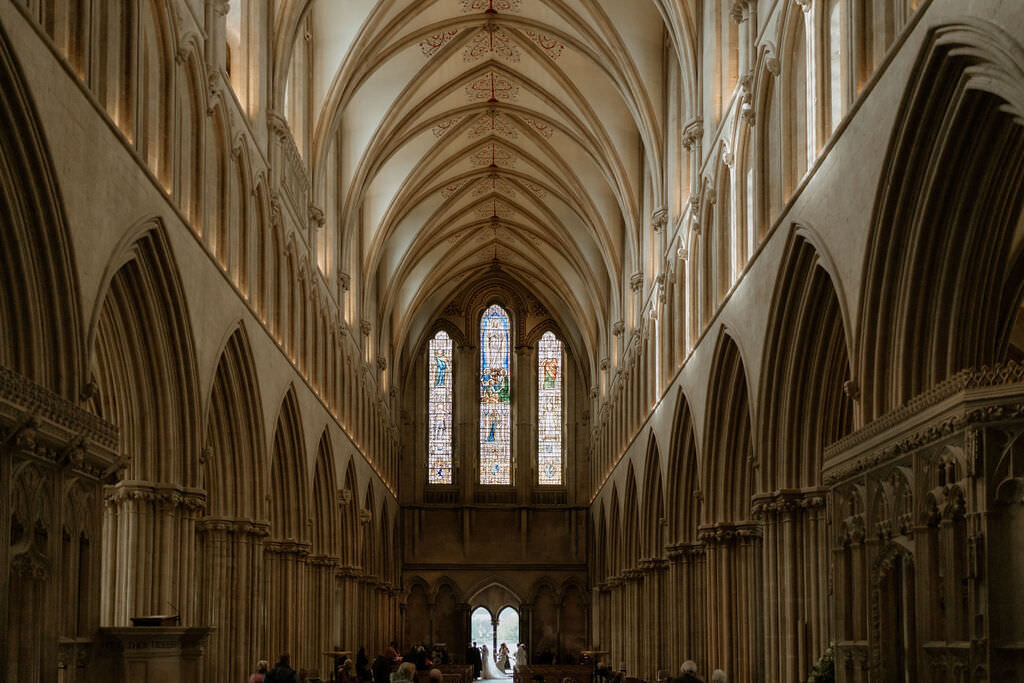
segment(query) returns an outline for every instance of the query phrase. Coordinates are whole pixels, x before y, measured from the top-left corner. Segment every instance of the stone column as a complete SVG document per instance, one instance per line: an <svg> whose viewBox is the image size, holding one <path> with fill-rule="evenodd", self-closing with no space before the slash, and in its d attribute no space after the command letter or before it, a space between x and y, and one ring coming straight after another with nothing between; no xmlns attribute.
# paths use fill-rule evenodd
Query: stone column
<svg viewBox="0 0 1024 683"><path fill-rule="evenodd" d="M293 664L298 665L306 661L310 646L307 642L298 606L307 606L308 593L306 586L307 579L305 567L310 548L310 544L294 541L271 540L265 542L267 618L267 628L266 647L271 656L285 652L290 653Z"/></svg>
<svg viewBox="0 0 1024 683"><path fill-rule="evenodd" d="M537 432L536 421L537 381L536 375L537 357L535 346L525 345L516 346L515 353L516 365L514 373L516 381L512 391L515 431L513 455L514 469L514 482L518 491L517 495L521 504L530 504L530 493L534 486L537 475L535 461Z"/></svg>
<svg viewBox="0 0 1024 683"><path fill-rule="evenodd" d="M477 461L479 445L479 361L476 345L458 345L457 350L457 361L455 367L454 403L456 434L453 452L453 465L456 469L452 481L461 483L460 487L462 499L467 502L473 500L473 493L478 482L478 468Z"/></svg>
<svg viewBox="0 0 1024 683"><path fill-rule="evenodd" d="M355 568L350 565L341 564L335 571L335 586L337 601L334 609L339 613L340 635L341 644L345 648L357 650L360 644L356 644L358 629L357 625L358 609L355 575Z"/></svg>
<svg viewBox="0 0 1024 683"><path fill-rule="evenodd" d="M526 643L528 658L531 663L535 661L536 653L534 652L533 629L533 605L530 603L521 603L520 608L520 637L522 642Z"/></svg>
<svg viewBox="0 0 1024 683"><path fill-rule="evenodd" d="M263 627L266 622L263 574L263 541L269 531L269 523L233 519L203 518L197 523L199 554L198 580L199 606L197 622L213 629L207 642L206 674L212 680L233 680L246 677L254 659L262 655Z"/></svg>
<svg viewBox="0 0 1024 683"><path fill-rule="evenodd" d="M710 626L708 636L710 668L723 668L733 680L759 680L759 644L755 642L761 635L756 623L760 607L758 591L759 531L758 525L721 523L701 530L700 537L707 546L708 566L706 591Z"/></svg>
<svg viewBox="0 0 1024 683"><path fill-rule="evenodd" d="M107 507L104 523L104 534L110 550L104 557L106 580L103 599L103 624L128 625L131 617L159 614L180 616L183 624L193 623L194 585L193 580L196 518L205 506L206 496L204 491L175 485L138 481L125 481L108 488L105 498Z"/></svg>
<svg viewBox="0 0 1024 683"><path fill-rule="evenodd" d="M651 681L655 680L660 669L673 669L667 655L679 640L669 640L669 608L667 591L665 585L670 563L662 558L653 558L644 561L642 569L644 573L643 580L643 597L641 603L641 613L647 616L641 641L647 645L642 655L642 663L646 666L639 674ZM674 676L674 672L669 673Z"/></svg>

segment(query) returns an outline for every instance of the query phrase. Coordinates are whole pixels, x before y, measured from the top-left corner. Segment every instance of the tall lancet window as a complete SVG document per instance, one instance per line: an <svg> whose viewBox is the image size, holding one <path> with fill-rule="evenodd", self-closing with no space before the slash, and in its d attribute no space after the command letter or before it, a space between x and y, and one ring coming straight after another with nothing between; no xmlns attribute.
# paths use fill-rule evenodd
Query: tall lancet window
<svg viewBox="0 0 1024 683"><path fill-rule="evenodd" d="M538 346L538 483L542 485L562 485L562 427L563 405L562 381L563 367L562 342L550 331L542 336Z"/></svg>
<svg viewBox="0 0 1024 683"><path fill-rule="evenodd" d="M428 374L428 412L429 416L428 455L428 483L433 484L453 484L452 467L452 451L453 391L452 341L446 332L440 330L429 343Z"/></svg>
<svg viewBox="0 0 1024 683"><path fill-rule="evenodd" d="M480 483L487 485L511 485L511 409L510 397L511 385L510 362L510 320L506 311L498 305L492 305L483 313L481 321L480 434Z"/></svg>

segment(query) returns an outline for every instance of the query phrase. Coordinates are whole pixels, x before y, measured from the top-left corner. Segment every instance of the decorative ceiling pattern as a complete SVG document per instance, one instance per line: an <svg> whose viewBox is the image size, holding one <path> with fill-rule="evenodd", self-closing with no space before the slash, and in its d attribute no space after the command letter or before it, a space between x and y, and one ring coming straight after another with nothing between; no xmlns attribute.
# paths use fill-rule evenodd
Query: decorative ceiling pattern
<svg viewBox="0 0 1024 683"><path fill-rule="evenodd" d="M509 103L517 101L519 94L519 86L510 78L494 71L490 71L485 75L475 80L466 86L465 90L470 102L486 102L492 104L503 102Z"/></svg>
<svg viewBox="0 0 1024 683"><path fill-rule="evenodd" d="M661 0L300 0L283 2L311 5L315 25L341 27L338 40L318 46L317 71L326 75L316 109L320 112L313 152L313 177L344 188L338 205L339 249L365 285L358 294L390 325L390 342L399 353L421 343L430 324L454 294L497 265L531 291L557 319L569 345L583 350L591 363L613 321L623 318L631 274L643 267L649 203L660 204L664 184L664 104L669 96L664 59L672 40ZM478 241L483 219L488 240Z"/></svg>
<svg viewBox="0 0 1024 683"><path fill-rule="evenodd" d="M463 52L463 60L468 63L482 60L486 58L499 58L509 63L516 63L520 61L520 51L509 33L491 24L487 24L483 29L474 34L467 44Z"/></svg>
<svg viewBox="0 0 1024 683"><path fill-rule="evenodd" d="M419 45L424 55L429 56L433 56L452 40L458 34L458 29L445 31L428 36L420 41Z"/></svg>
<svg viewBox="0 0 1024 683"><path fill-rule="evenodd" d="M478 148L471 153L469 159L473 166L479 167L496 168L513 168L518 160L516 153L511 149L503 145L496 142L491 142Z"/></svg>
<svg viewBox="0 0 1024 683"><path fill-rule="evenodd" d="M463 12L467 13L474 12L494 13L499 12L512 12L520 10L521 0L459 0Z"/></svg>
<svg viewBox="0 0 1024 683"><path fill-rule="evenodd" d="M471 140L493 135L501 136L510 139L516 139L519 134L517 128L510 118L493 109L488 111L485 115L480 117L473 123L469 129L468 135Z"/></svg>
<svg viewBox="0 0 1024 683"><path fill-rule="evenodd" d="M556 39L544 34L527 29L524 32L527 37L538 45L551 59L556 60L560 57L565 46Z"/></svg>

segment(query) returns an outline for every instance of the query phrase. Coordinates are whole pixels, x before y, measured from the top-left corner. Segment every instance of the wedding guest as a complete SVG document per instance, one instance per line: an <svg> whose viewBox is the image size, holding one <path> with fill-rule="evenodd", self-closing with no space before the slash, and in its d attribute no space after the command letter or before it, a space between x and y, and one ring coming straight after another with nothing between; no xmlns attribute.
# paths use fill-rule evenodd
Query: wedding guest
<svg viewBox="0 0 1024 683"><path fill-rule="evenodd" d="M257 664L256 671L250 675L248 683L264 683L266 674L268 670L269 664L266 660L260 660Z"/></svg>

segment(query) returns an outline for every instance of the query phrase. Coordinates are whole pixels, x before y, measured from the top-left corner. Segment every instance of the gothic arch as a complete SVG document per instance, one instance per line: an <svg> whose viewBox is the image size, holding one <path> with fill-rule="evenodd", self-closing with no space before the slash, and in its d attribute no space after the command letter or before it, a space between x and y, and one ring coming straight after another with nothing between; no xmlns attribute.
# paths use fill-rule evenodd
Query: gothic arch
<svg viewBox="0 0 1024 683"><path fill-rule="evenodd" d="M640 558L640 524L637 487L635 472L631 461L627 467L625 490L623 501L622 526L622 560L624 569L628 570L636 568Z"/></svg>
<svg viewBox="0 0 1024 683"><path fill-rule="evenodd" d="M354 464L350 461L346 471L344 487L341 493L340 513L341 557L343 565L350 568L356 566L358 561L359 529L359 515L357 499L359 485Z"/></svg>
<svg viewBox="0 0 1024 683"><path fill-rule="evenodd" d="M208 404L201 484L207 495L206 515L197 522L198 575L200 584L198 600L201 623L215 628L208 642L208 675L225 680L245 676L248 665L257 654L261 630L258 625L259 604L263 601L261 574L255 567L262 563L262 540L267 531L265 437L257 374L244 324L238 323L223 348L213 380Z"/></svg>
<svg viewBox="0 0 1024 683"><path fill-rule="evenodd" d="M550 593L557 604L560 600L561 596L558 584L550 576L544 575L533 582L528 595L528 599L531 604L535 604L541 593L545 591Z"/></svg>
<svg viewBox="0 0 1024 683"><path fill-rule="evenodd" d="M830 267L824 262L818 250L801 230L792 234L787 245L771 307L772 313L768 328L760 403L764 410L758 429L762 450L760 491L807 488L819 485L825 447L847 434L853 427L853 386L847 383L851 376L847 326Z"/></svg>
<svg viewBox="0 0 1024 683"><path fill-rule="evenodd" d="M372 572L375 556L375 551L378 539L374 532L374 522L380 520L376 510L373 481L367 484L364 503L360 511L360 518L362 534L360 561L360 565L364 572Z"/></svg>
<svg viewBox="0 0 1024 683"><path fill-rule="evenodd" d="M783 155L783 176L782 187L784 200L789 200L801 182L808 169L812 140L809 134L810 106L809 88L808 55L811 48L807 40L806 21L804 7L796 2L786 3L780 22L783 28L780 38L782 48L781 77L781 120L784 128L771 132L782 135L780 139Z"/></svg>
<svg viewBox="0 0 1024 683"><path fill-rule="evenodd" d="M129 231L109 263L97 301L91 328L90 355L95 388L92 404L101 416L119 427L119 451L130 458L123 481L108 493L105 521L107 539L117 539L112 561L104 563L102 623L127 625L129 617L141 613L159 613L173 607L187 624L194 618L195 594L184 593L185 580L193 574L195 544L191 522L206 503L206 493L197 488L200 478L200 404L192 331L177 268L161 223L156 219L145 221ZM163 569L138 576L132 591L124 591L115 581L145 564ZM178 542L154 548L149 539L167 533Z"/></svg>
<svg viewBox="0 0 1024 683"><path fill-rule="evenodd" d="M309 539L306 528L308 489L306 482L306 460L300 411L294 387L289 387L282 402L276 424L273 440L271 475L271 500L270 509L271 535L274 539L295 542L304 542Z"/></svg>
<svg viewBox="0 0 1024 683"><path fill-rule="evenodd" d="M764 240L771 230L773 221L779 214L784 202L783 177L782 128L780 117L781 105L780 65L774 46L768 41L759 50L756 85L754 96L756 104L754 113L757 143L757 171L755 175L756 219L759 238Z"/></svg>
<svg viewBox="0 0 1024 683"><path fill-rule="evenodd" d="M668 518L668 533L672 543L696 542L701 507L700 502L701 489L700 483L699 458L694 430L695 426L685 394L680 387L677 394L677 403L668 463L668 500L672 502L671 513Z"/></svg>
<svg viewBox="0 0 1024 683"><path fill-rule="evenodd" d="M859 371L865 391L862 399L864 420L870 422L963 368L1006 360L1023 283L1021 207L1024 200L1024 113L1024 51L997 26L979 20L970 24L945 25L932 30L922 49L893 133L874 208L865 266L865 294L861 302Z"/></svg>
<svg viewBox="0 0 1024 683"><path fill-rule="evenodd" d="M784 253L772 302L761 385L762 416L757 429L761 446L760 477L754 508L766 539L763 565L776 586L769 628L786 651L797 652L799 642L806 643L801 657L766 661L773 680L806 680L812 665L828 645L829 627L827 602L821 598L827 593L828 541L821 476L825 448L851 430L853 419L847 334L842 307L833 284L832 269L812 243L808 232L799 228L791 234ZM785 568L794 562L810 568L798 579L788 575Z"/></svg>
<svg viewBox="0 0 1024 683"><path fill-rule="evenodd" d="M621 518L621 512L619 502L618 486L617 482L612 485L612 492L609 502L610 509L609 520L609 531L607 539L608 559L608 570L609 578L620 578L624 569L623 555L621 545L622 541Z"/></svg>
<svg viewBox="0 0 1024 683"><path fill-rule="evenodd" d="M77 401L83 384L88 379L83 372L84 345L77 278L60 190L45 138L26 84L11 49L5 30L0 25L0 216L5 217L0 236L0 323L0 365L10 368L67 399Z"/></svg>
<svg viewBox="0 0 1024 683"><path fill-rule="evenodd" d="M719 333L711 369L704 442L704 489L707 497L703 510L701 537L706 546L708 577L709 608L712 612L732 614L728 622L708 624L708 659L731 673L735 671L737 680L758 680L762 679L760 651L761 596L757 592L757 569L761 562L758 526L750 521L754 481L750 397L744 363L736 342L723 327Z"/></svg>
<svg viewBox="0 0 1024 683"><path fill-rule="evenodd" d="M96 381L101 415L119 426L120 450L131 457L127 475L128 479L195 486L198 482L198 393L193 336L177 267L161 222L154 220L144 221L130 231L108 266L91 327L90 344L93 376Z"/></svg>
<svg viewBox="0 0 1024 683"><path fill-rule="evenodd" d="M420 576L413 578L407 589L403 600L404 604L405 637L403 642L411 644L431 642L431 605L429 585Z"/></svg>
<svg viewBox="0 0 1024 683"><path fill-rule="evenodd" d="M737 522L749 519L751 498L754 491L751 462L754 454L751 436L751 414L747 378L739 349L731 336L723 328L718 339L711 371L703 452L705 465L703 473L705 484L701 487L707 496L704 512L704 523Z"/></svg>
<svg viewBox="0 0 1024 683"><path fill-rule="evenodd" d="M231 333L222 350L213 381L207 410L203 478L203 486L209 495L207 514L216 517L246 518L263 520L267 518L266 501L258 492L266 490L266 462L263 420L257 372L245 326L240 322Z"/></svg>
<svg viewBox="0 0 1024 683"><path fill-rule="evenodd" d="M340 556L341 548L340 517L337 510L336 477L334 462L334 456L329 433L325 429L319 441L312 489L313 493L313 523L312 550L314 554L336 559Z"/></svg>
<svg viewBox="0 0 1024 683"><path fill-rule="evenodd" d="M435 581L430 593L432 601L437 601L444 590L450 591L454 595L457 600L461 600L463 594L457 583L447 575L443 575ZM472 594L478 593L479 588L472 590Z"/></svg>
<svg viewBox="0 0 1024 683"><path fill-rule="evenodd" d="M661 469L661 458L656 439L652 432L650 439L644 472L641 548L640 554L643 559L661 558L664 552L665 538L665 520L666 514L663 491Z"/></svg>

